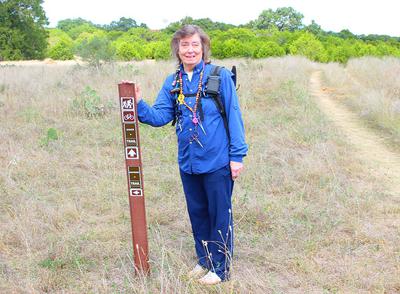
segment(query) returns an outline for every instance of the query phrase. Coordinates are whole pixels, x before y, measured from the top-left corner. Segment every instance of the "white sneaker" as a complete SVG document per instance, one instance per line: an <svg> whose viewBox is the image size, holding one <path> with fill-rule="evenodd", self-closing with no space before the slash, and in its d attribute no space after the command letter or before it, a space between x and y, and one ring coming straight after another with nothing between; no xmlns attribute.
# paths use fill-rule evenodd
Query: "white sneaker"
<svg viewBox="0 0 400 294"><path fill-rule="evenodd" d="M210 270L207 274L197 281L200 282L201 284L212 285L217 284L221 282L221 278L215 273L211 271Z"/></svg>
<svg viewBox="0 0 400 294"><path fill-rule="evenodd" d="M196 264L196 266L186 275L190 278L197 278L204 275L208 272L208 269L205 268L198 264Z"/></svg>

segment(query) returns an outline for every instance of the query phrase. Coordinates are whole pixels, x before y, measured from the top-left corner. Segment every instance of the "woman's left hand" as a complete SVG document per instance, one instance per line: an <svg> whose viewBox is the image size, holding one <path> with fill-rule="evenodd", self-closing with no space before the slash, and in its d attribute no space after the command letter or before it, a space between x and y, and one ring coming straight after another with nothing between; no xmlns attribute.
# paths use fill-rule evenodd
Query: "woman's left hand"
<svg viewBox="0 0 400 294"><path fill-rule="evenodd" d="M240 174L244 167L243 168L243 163L240 162L230 161L230 166L232 178L232 180L235 180Z"/></svg>

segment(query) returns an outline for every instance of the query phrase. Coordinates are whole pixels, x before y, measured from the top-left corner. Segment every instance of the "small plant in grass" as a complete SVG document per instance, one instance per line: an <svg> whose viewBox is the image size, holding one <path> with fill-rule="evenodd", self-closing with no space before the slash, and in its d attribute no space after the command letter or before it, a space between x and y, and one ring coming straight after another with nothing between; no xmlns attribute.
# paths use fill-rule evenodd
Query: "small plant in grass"
<svg viewBox="0 0 400 294"><path fill-rule="evenodd" d="M95 90L88 86L86 86L84 90L81 92L79 96L75 97L72 102L72 108L74 112L80 114L84 115L89 118L99 117L103 117L113 106L110 102L106 105L103 103L101 98Z"/></svg>
<svg viewBox="0 0 400 294"><path fill-rule="evenodd" d="M40 267L49 269L50 270L56 270L62 268L63 268L66 266L66 262L60 259L47 258L43 260L39 263L39 265Z"/></svg>
<svg viewBox="0 0 400 294"><path fill-rule="evenodd" d="M46 136L42 137L40 141L40 146L48 146L49 142L58 140L59 137L58 134L57 130L54 128L49 128L47 131L47 132Z"/></svg>
<svg viewBox="0 0 400 294"><path fill-rule="evenodd" d="M5 84L0 84L0 94L6 93L5 92L8 88L9 87Z"/></svg>
<svg viewBox="0 0 400 294"><path fill-rule="evenodd" d="M39 122L42 118L40 111L37 108L29 106L25 108L19 113L19 116L25 121L30 123L33 122Z"/></svg>
<svg viewBox="0 0 400 294"><path fill-rule="evenodd" d="M95 265L94 264L93 262L84 258L80 256L72 256L74 257L64 259L52 257L48 257L39 262L39 266L43 268L46 268L50 270L55 271L59 269L63 269L67 268L74 269L85 270Z"/></svg>

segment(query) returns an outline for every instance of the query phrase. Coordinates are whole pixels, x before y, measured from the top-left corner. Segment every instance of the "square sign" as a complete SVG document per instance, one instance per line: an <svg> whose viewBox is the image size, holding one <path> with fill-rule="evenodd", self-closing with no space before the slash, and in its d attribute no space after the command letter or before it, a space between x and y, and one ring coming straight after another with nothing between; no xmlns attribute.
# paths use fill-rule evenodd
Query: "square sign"
<svg viewBox="0 0 400 294"><path fill-rule="evenodd" d="M140 173L140 169L139 167L131 166L128 168L129 180L129 186L130 190L140 189L141 191L142 187Z"/></svg>
<svg viewBox="0 0 400 294"><path fill-rule="evenodd" d="M138 147L126 147L126 159L137 159L139 158L139 154Z"/></svg>
<svg viewBox="0 0 400 294"><path fill-rule="evenodd" d="M132 109L132 111L123 111L123 122L135 122L135 113Z"/></svg>
<svg viewBox="0 0 400 294"><path fill-rule="evenodd" d="M122 97L121 100L121 106L123 110L134 110L134 103L133 98L126 98Z"/></svg>
<svg viewBox="0 0 400 294"><path fill-rule="evenodd" d="M125 136L126 146L138 146L137 137L136 133L135 124L124 124L124 128Z"/></svg>
<svg viewBox="0 0 400 294"><path fill-rule="evenodd" d="M144 195L143 194L142 189L130 189L130 196L136 197L140 197Z"/></svg>

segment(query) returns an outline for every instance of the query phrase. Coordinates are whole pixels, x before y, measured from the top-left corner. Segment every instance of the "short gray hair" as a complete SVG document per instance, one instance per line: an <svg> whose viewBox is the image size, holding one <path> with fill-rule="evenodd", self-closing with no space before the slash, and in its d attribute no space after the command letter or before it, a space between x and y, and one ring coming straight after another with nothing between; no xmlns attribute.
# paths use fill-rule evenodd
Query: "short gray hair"
<svg viewBox="0 0 400 294"><path fill-rule="evenodd" d="M183 26L177 31L175 32L171 41L171 45L172 55L176 57L179 62L181 62L179 55L179 41L184 38L192 36L197 33L200 36L203 53L202 59L207 63L211 62L210 61L210 56L211 52L210 47L210 38L200 27L196 25L192 25L188 24Z"/></svg>

